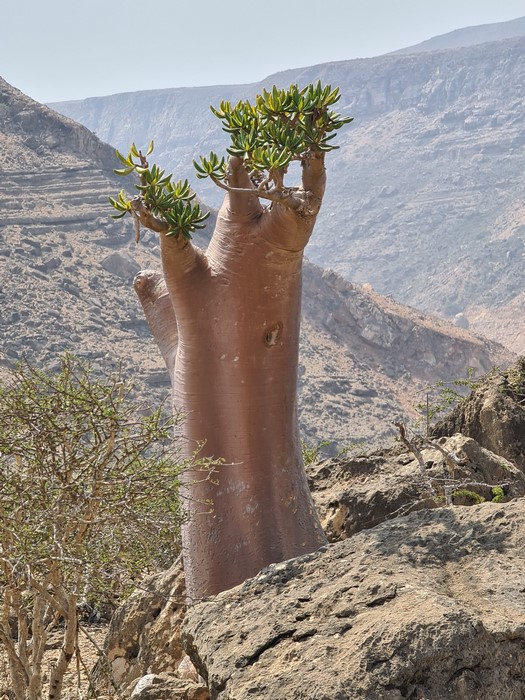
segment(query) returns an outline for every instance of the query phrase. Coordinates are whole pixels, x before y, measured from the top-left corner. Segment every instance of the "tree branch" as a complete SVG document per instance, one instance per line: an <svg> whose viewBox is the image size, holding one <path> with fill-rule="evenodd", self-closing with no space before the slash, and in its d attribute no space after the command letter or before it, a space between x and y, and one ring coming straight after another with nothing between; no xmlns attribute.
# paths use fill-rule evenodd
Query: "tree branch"
<svg viewBox="0 0 525 700"><path fill-rule="evenodd" d="M25 690L29 683L29 678L26 670L16 652L16 647L9 634L5 633L4 629L0 625L0 641L3 643L8 655L10 665L12 669L11 676L11 680L18 686L14 689L18 697L24 697Z"/></svg>
<svg viewBox="0 0 525 700"><path fill-rule="evenodd" d="M220 181L212 175L211 180L219 187L230 193L229 204L229 209L233 215L238 214L244 216L260 215L262 212L262 207L256 190L253 185L251 178L244 165L241 158L230 156L227 167L226 174L227 182Z"/></svg>
<svg viewBox="0 0 525 700"><path fill-rule="evenodd" d="M310 193L309 209L311 214L317 214L320 209L326 186L326 172L324 164L324 152L320 151L310 151L301 162L302 172L302 184L304 191Z"/></svg>
<svg viewBox="0 0 525 700"><path fill-rule="evenodd" d="M64 675L78 645L78 620L76 607L77 597L74 593L67 596L67 608L68 612L65 618L65 628L62 648L58 659L55 665L51 667L50 675L48 696L49 700L58 700L61 696Z"/></svg>
<svg viewBox="0 0 525 700"><path fill-rule="evenodd" d="M148 229L158 233L166 233L170 231L169 225L163 220L153 214L146 206L143 198L139 195L130 200L133 216L137 218L141 225Z"/></svg>
<svg viewBox="0 0 525 700"><path fill-rule="evenodd" d="M292 210L297 211L301 209L304 205L305 197L301 195L301 191L296 188L285 188L281 189L275 188L271 189L251 188L232 187L217 179L210 175L212 180L216 185L232 195L242 194L251 195L255 195L257 199L261 198L271 201L280 203ZM239 211L240 207L235 209L231 206L232 198L230 195L230 206L229 208L232 213L243 213ZM241 201L237 196L234 201Z"/></svg>
<svg viewBox="0 0 525 700"><path fill-rule="evenodd" d="M404 424L400 422L394 422L394 425L398 428L400 436L400 441L406 446L409 451L413 453L417 460L421 475L426 485L429 489L433 496L436 496L436 492L429 477L426 472L426 465L422 453L414 442L410 441L406 433L406 428Z"/></svg>
<svg viewBox="0 0 525 700"><path fill-rule="evenodd" d="M326 173L324 165L324 152L316 151L308 153L306 157L301 159L302 171L302 187L284 187L282 176L276 178L274 170L273 177L269 175L256 187L240 158L230 157L228 164L227 181L222 181L210 174L210 178L217 186L230 194L229 209L232 214L241 214L260 213L262 209L259 199L263 199L280 204L287 208L304 216L316 215L319 211L324 193L326 181ZM267 187L273 179L275 186Z"/></svg>
<svg viewBox="0 0 525 700"><path fill-rule="evenodd" d="M159 271L145 270L138 273L134 281L134 288L144 311L148 325L160 350L171 377L174 370L174 361L177 349L178 339L177 323L175 314L163 276Z"/></svg>
<svg viewBox="0 0 525 700"><path fill-rule="evenodd" d="M30 586L34 588L48 603L51 607L65 617L67 614L67 610L62 601L61 601L52 594L43 586L29 573L28 576Z"/></svg>

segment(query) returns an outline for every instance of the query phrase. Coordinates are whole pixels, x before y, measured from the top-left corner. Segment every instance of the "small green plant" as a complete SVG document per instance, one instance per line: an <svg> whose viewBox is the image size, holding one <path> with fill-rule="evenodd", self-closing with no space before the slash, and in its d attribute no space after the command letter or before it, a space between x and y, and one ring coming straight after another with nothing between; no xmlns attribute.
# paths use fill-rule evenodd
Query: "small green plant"
<svg viewBox="0 0 525 700"><path fill-rule="evenodd" d="M491 490L492 498L492 502L498 503L503 501L505 497L504 489L500 486L494 486Z"/></svg>
<svg viewBox="0 0 525 700"><path fill-rule="evenodd" d="M469 504L476 504L485 502L486 498L471 489L475 487L480 488L485 492L490 488L492 497L491 502L500 502L505 498L504 490L505 484L492 486L486 483L465 481L461 473L457 474L455 470L463 464L463 459L458 459L457 451L452 451L438 441L418 436L409 437L405 424L401 422L394 423L399 431L398 441L404 444L409 451L413 454L419 465L422 481L425 485L424 498L432 501L438 506L444 505L449 506L453 504L453 499L462 499ZM422 448L430 448L441 453L442 458L441 465L442 471L441 475L433 474L428 470L429 465L435 470L435 462L426 462Z"/></svg>
<svg viewBox="0 0 525 700"><path fill-rule="evenodd" d="M329 448L333 443L329 441L322 441L315 445L310 445L307 441L301 440L301 444L303 460L305 466L317 463L324 459L327 459L331 457L336 460L342 460L355 450L358 448L363 447L364 442L358 442L352 443L344 447L340 448L338 452L334 456L333 451L329 451L325 448Z"/></svg>
<svg viewBox="0 0 525 700"><path fill-rule="evenodd" d="M467 489L458 489L452 492L452 498L464 498L469 500L475 504L479 504L485 502L486 499L484 497L477 493Z"/></svg>
<svg viewBox="0 0 525 700"><path fill-rule="evenodd" d="M323 455L323 449L330 445L330 441L322 441L315 445L311 445L304 440L301 440L301 444L303 460L305 466L309 466L318 463L321 459L327 455Z"/></svg>

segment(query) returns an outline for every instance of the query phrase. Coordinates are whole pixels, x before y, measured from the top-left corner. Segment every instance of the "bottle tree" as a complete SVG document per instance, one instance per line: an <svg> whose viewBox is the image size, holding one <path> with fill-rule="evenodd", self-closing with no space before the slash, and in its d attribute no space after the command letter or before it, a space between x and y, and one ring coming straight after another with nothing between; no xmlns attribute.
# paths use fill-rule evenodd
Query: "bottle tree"
<svg viewBox="0 0 525 700"><path fill-rule="evenodd" d="M225 101L212 110L232 139L225 158L213 153L194 163L198 178L209 178L226 193L211 240L205 253L192 243L192 232L204 226L205 217L186 181L177 181L148 160L154 145L144 154L133 144L127 157L117 152L123 166L117 174L139 176L138 195L129 200L123 191L111 202L119 216L132 215L138 233L140 225L159 233L163 272L143 271L137 275L134 286L172 379L174 411L182 411L188 452L200 445L200 455L220 460L214 480L190 481L187 496L188 519L183 528L183 557L189 600L218 593L245 580L267 565L316 550L326 541L307 486L298 431L296 396L303 255L321 205L325 187L325 154L335 148L332 140L341 127L352 120L331 110L340 97L339 90L317 84L300 89L296 86L262 92L253 102L242 101L235 105ZM285 183L289 167L295 162L298 184Z"/></svg>

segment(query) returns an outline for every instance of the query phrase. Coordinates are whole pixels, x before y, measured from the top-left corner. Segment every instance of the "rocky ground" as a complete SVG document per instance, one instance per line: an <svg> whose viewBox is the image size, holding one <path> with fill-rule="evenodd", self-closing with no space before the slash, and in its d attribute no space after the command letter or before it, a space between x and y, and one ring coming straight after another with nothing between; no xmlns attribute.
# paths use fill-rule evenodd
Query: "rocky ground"
<svg viewBox="0 0 525 700"><path fill-rule="evenodd" d="M86 625L85 630L93 642L84 634L80 634L79 641L82 661L77 668L76 660L72 661L64 680L64 687L62 700L76 700L87 697L90 688L89 675L89 670L93 668L99 659L99 651L103 646L109 628L107 624ZM43 667L43 681L47 681L51 665L55 662L62 643L62 637L61 630L58 630L50 635L44 656ZM11 700L11 685L9 671L8 660L1 645L0 648L0 700Z"/></svg>
<svg viewBox="0 0 525 700"><path fill-rule="evenodd" d="M488 503L470 508L427 510L385 523L308 557L273 566L239 587L190 611L184 623L184 643L198 669L207 678L211 699L288 698L324 700L425 698L429 700L505 698L519 700L525 693L524 677L525 605L523 599L523 572L525 511L521 500L502 507Z"/></svg>

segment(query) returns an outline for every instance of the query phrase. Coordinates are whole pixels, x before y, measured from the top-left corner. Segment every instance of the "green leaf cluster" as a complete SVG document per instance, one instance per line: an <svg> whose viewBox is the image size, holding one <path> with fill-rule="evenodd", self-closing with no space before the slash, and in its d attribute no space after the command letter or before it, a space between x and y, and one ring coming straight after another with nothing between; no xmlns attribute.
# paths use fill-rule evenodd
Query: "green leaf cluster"
<svg viewBox="0 0 525 700"><path fill-rule="evenodd" d="M211 152L208 158L200 156L200 162L192 161L195 168L197 178L202 179L210 177L221 181L225 179L226 173L226 165L224 157L220 159L215 153Z"/></svg>
<svg viewBox="0 0 525 700"><path fill-rule="evenodd" d="M124 167L113 170L117 175L126 176L135 173L139 176L140 184L135 186L139 192L145 206L151 213L169 225L166 235L182 236L186 239L191 239L193 233L197 230L205 227L205 221L209 216L209 212L203 212L198 203L194 202L195 195L192 191L187 180L174 181L172 174L167 174L155 164L149 165L147 158L153 151L154 145L152 140L144 156L133 142L127 157L117 150L116 155ZM112 218L118 219L132 212L131 204L123 189L116 198L109 197L109 202L119 213Z"/></svg>
<svg viewBox="0 0 525 700"><path fill-rule="evenodd" d="M124 217L127 213L131 213L131 206L129 201L124 190L121 190L118 194L116 199L109 197L110 204L120 213L116 215L112 215L112 218L117 219ZM119 174L123 174L123 171L119 171ZM117 173L117 170L114 171Z"/></svg>
<svg viewBox="0 0 525 700"><path fill-rule="evenodd" d="M228 101L221 101L219 108L211 107L212 111L222 122L224 131L230 134L231 144L226 151L231 155L241 158L249 171L285 171L292 160L303 160L312 152L327 152L337 148L331 141L342 126L351 122L352 118L341 116L330 108L340 99L339 88L332 89L330 85L323 86L320 81L315 85L309 85L302 89L293 83L288 89L280 89L274 86L270 91L265 90L256 97L254 104L249 101L240 101L234 106ZM194 162L198 177L224 178L224 164L213 152L209 158Z"/></svg>
<svg viewBox="0 0 525 700"><path fill-rule="evenodd" d="M495 486L491 488L492 502L498 503L504 501L505 497L504 489L500 486Z"/></svg>

